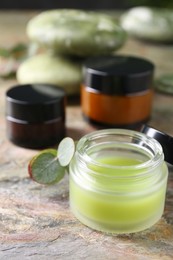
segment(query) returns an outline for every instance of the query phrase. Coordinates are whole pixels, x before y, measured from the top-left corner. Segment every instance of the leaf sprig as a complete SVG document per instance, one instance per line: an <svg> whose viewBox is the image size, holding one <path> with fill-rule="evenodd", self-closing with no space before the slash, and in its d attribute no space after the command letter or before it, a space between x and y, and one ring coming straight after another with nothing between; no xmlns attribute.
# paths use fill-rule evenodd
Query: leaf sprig
<svg viewBox="0 0 173 260"><path fill-rule="evenodd" d="M53 184L58 182L64 177L67 167L69 164L75 152L75 144L72 138L68 137L65 137L60 143L57 150L55 149L46 149L42 151L35 156L31 159L28 165L28 172L31 178L35 181L41 184Z"/></svg>

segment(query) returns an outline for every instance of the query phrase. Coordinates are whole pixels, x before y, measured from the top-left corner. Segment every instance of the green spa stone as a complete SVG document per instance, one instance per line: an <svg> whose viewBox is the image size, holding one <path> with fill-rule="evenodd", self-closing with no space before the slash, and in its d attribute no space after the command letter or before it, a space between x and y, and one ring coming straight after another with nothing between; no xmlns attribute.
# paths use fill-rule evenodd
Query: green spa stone
<svg viewBox="0 0 173 260"><path fill-rule="evenodd" d="M82 63L81 59L73 59L69 57L60 56L56 55L56 56L50 53L41 53L43 54L38 54L29 58L21 63L18 69L16 74L18 82L22 84L37 83L43 83L53 84L63 88L66 92L67 95L74 95L79 93L81 81L82 81Z"/></svg>
<svg viewBox="0 0 173 260"><path fill-rule="evenodd" d="M172 9L162 8L158 8L143 6L145 7L135 7L130 9L121 16L120 21L121 26L126 30L128 34L144 40L163 42L172 42L173 40L173 11Z"/></svg>
<svg viewBox="0 0 173 260"><path fill-rule="evenodd" d="M79 10L67 9L60 9L54 10L45 11L41 13L34 17L28 22L26 30L28 36L31 41L38 43L38 44L61 54L70 55L75 55L83 57L95 55L109 54L120 48L124 43L126 39L126 33L114 18L108 14L104 14L96 12L92 12Z"/></svg>

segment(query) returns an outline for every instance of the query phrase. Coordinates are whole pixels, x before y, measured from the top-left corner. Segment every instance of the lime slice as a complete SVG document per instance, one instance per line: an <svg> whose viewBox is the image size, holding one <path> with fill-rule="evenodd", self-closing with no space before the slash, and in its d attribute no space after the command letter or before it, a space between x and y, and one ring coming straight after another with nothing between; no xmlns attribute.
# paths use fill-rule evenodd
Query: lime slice
<svg viewBox="0 0 173 260"><path fill-rule="evenodd" d="M66 167L70 162L74 154L75 150L75 144L72 138L68 137L67 137L63 139L60 143L58 147L58 159L61 166Z"/></svg>
<svg viewBox="0 0 173 260"><path fill-rule="evenodd" d="M28 166L28 171L31 178L35 181L41 184L52 184L58 182L64 177L65 171L65 167L62 167L57 157L57 151L54 149L48 149L44 150L34 157L31 160Z"/></svg>

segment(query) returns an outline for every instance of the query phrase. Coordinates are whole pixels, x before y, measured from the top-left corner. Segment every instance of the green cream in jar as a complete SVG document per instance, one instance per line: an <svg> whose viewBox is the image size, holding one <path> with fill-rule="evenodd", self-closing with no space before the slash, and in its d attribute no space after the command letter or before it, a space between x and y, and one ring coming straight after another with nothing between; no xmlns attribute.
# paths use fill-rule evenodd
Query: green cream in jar
<svg viewBox="0 0 173 260"><path fill-rule="evenodd" d="M145 134L134 131L121 129L109 129L105 130L99 130L85 136L79 140L75 155L70 165L70 203L71 209L75 216L84 224L96 230L112 233L131 233L144 230L155 224L162 216L164 209L166 188L167 184L168 168L164 161L164 157L161 145L153 138L146 136Z"/></svg>

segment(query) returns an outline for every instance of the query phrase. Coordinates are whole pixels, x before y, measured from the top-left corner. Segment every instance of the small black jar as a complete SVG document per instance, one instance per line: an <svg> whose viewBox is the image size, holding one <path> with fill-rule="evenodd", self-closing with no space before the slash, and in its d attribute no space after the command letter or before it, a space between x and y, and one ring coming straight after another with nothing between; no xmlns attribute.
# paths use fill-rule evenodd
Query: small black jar
<svg viewBox="0 0 173 260"><path fill-rule="evenodd" d="M57 144L65 135L65 92L63 89L56 86L45 84L27 84L25 85L18 85L11 88L6 92L6 124L7 136L10 141L17 145L22 147L36 149L48 147Z"/></svg>

